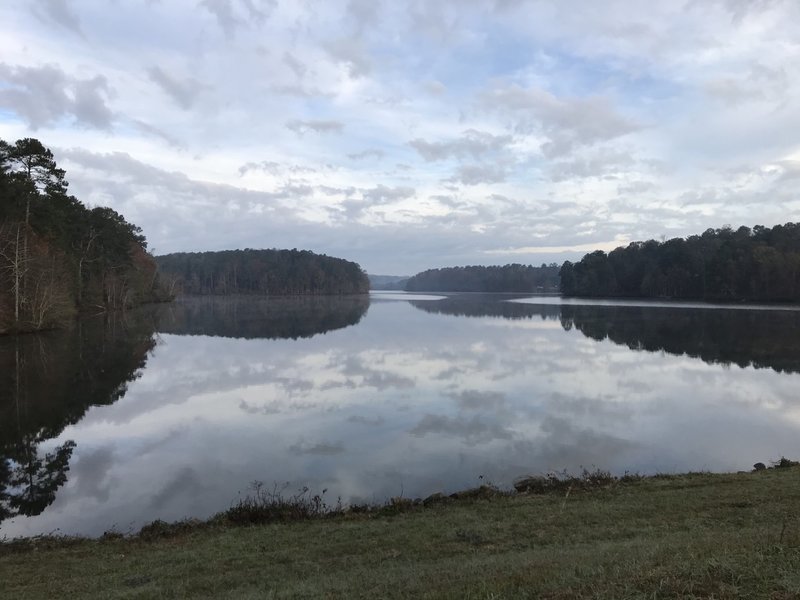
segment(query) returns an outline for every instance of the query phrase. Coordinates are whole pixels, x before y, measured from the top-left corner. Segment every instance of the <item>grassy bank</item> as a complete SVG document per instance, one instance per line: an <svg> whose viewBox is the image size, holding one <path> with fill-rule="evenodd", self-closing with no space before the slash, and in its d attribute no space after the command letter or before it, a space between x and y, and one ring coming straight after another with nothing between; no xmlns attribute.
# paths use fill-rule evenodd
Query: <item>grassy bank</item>
<svg viewBox="0 0 800 600"><path fill-rule="evenodd" d="M402 502L377 510L246 526L236 525L224 516L206 524L149 527L138 537L94 540L41 539L23 543L0 544L0 595L7 598L188 597L241 598L325 597L546 598L800 598L800 468L794 467L739 474L697 474L539 485L534 481L530 493L502 494L487 490L425 505Z"/></svg>

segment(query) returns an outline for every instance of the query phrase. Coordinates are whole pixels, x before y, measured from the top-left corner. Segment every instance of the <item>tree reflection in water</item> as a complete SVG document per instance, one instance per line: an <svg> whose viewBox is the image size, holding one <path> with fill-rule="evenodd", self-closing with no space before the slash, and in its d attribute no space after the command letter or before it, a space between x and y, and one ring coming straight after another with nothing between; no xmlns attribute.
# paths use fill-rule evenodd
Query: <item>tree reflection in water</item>
<svg viewBox="0 0 800 600"><path fill-rule="evenodd" d="M0 338L0 521L20 515L33 516L40 514L55 500L56 492L65 484L75 443L69 439L54 447L49 441L60 436L66 427L80 421L91 406L111 405L125 395L128 384L139 377L150 352L155 348L157 332L181 335L205 335L248 338L305 338L358 323L369 308L368 295L347 297L257 298L205 298L189 299L168 305L153 305L122 314L80 320L69 330Z"/></svg>
<svg viewBox="0 0 800 600"><path fill-rule="evenodd" d="M69 440L52 447L46 442L59 436L66 427L79 421L91 406L112 404L125 394L128 383L136 379L155 343L155 325L151 316L137 311L128 314L81 320L68 330L12 337L0 339L0 520L19 515L31 516L39 514L54 501L58 489L65 483L75 443Z"/></svg>
<svg viewBox="0 0 800 600"><path fill-rule="evenodd" d="M608 340L631 349L682 355L700 359L706 363L772 369L777 372L800 373L800 338L796 334L800 325L800 310L790 310L707 308L685 308L657 306L586 305L572 304L528 304L503 301L507 296L479 295L456 295L434 302L410 302L424 312L472 317L498 317L506 319L537 319L558 320L566 331L576 329L586 336L598 341Z"/></svg>

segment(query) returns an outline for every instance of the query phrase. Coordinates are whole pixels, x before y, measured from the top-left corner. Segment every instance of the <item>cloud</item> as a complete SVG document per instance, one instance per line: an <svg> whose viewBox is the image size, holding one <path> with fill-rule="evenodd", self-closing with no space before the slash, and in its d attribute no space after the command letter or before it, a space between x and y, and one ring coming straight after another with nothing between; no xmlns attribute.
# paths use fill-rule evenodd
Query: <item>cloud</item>
<svg viewBox="0 0 800 600"><path fill-rule="evenodd" d="M258 170L271 175L277 175L281 174L283 169L280 163L273 161L263 161L259 162L249 162L243 165L239 169L239 173L241 177L253 170Z"/></svg>
<svg viewBox="0 0 800 600"><path fill-rule="evenodd" d="M627 152L608 151L585 157L553 163L549 170L550 180L557 182L568 181L593 177L600 177L624 171L635 165L635 159Z"/></svg>
<svg viewBox="0 0 800 600"><path fill-rule="evenodd" d="M100 75L87 79L80 79L69 76L56 66L48 65L41 67L13 67L0 62L0 81L5 83L5 87L0 89L0 107L8 108L24 119L33 130L53 124L63 117L71 115L78 126L110 130L114 115L105 102L112 91L105 77Z"/></svg>
<svg viewBox="0 0 800 600"><path fill-rule="evenodd" d="M181 80L169 74L161 68L157 66L152 66L147 71L150 79L154 82L178 104L182 108L186 110L190 109L195 102L198 95L207 87L195 79L190 77Z"/></svg>
<svg viewBox="0 0 800 600"><path fill-rule="evenodd" d="M346 10L347 14L355 24L357 33L363 33L365 29L373 27L377 24L382 9L380 0L348 0Z"/></svg>
<svg viewBox="0 0 800 600"><path fill-rule="evenodd" d="M288 51L285 51L282 59L284 64L288 66L299 80L305 77L307 70L307 66Z"/></svg>
<svg viewBox="0 0 800 600"><path fill-rule="evenodd" d="M385 157L385 152L379 149L367 149L359 152L346 154L348 155L346 156L352 160L362 160L368 158L374 158L379 159Z"/></svg>
<svg viewBox="0 0 800 600"><path fill-rule="evenodd" d="M391 187L380 185L373 188L361 190L361 198L354 198L348 197L341 205L342 213L350 220L354 220L363 216L365 212L372 208L389 205L413 197L417 191L413 188L401 186L395 187Z"/></svg>
<svg viewBox="0 0 800 600"><path fill-rule="evenodd" d="M314 87L309 87L298 84L286 84L284 85L275 85L271 87L272 91L278 94L290 96L295 96L305 98L313 98L318 97L325 98L329 98L334 95Z"/></svg>
<svg viewBox="0 0 800 600"><path fill-rule="evenodd" d="M352 415L348 417L347 421L351 423L373 426L377 427L383 425L385 421L382 417L378 416L374 417L368 417L361 415Z"/></svg>
<svg viewBox="0 0 800 600"><path fill-rule="evenodd" d="M795 180L800 179L800 160L787 160L781 162L780 165L782 172L780 179L784 181L789 180Z"/></svg>
<svg viewBox="0 0 800 600"><path fill-rule="evenodd" d="M303 441L292 445L288 449L290 453L297 455L305 455L328 456L343 454L346 451L344 445L340 442L329 443L325 442L312 443Z"/></svg>
<svg viewBox="0 0 800 600"><path fill-rule="evenodd" d="M107 129L111 127L113 116L112 112L106 105L102 96L109 96L109 87L106 78L102 76L97 76L90 80L76 81L72 84L73 92L72 110L77 122L100 129Z"/></svg>
<svg viewBox="0 0 800 600"><path fill-rule="evenodd" d="M495 135L485 132L471 129L464 132L460 138L443 142L431 142L417 138L408 143L427 161L438 161L453 158L461 159L470 157L474 159L478 159L487 154L494 153L504 150L512 143L513 139L510 135Z"/></svg>
<svg viewBox="0 0 800 600"><path fill-rule="evenodd" d="M322 46L334 60L346 66L351 77L358 78L366 76L370 74L372 70L372 62L359 39L350 37L348 38L339 38L325 42Z"/></svg>
<svg viewBox="0 0 800 600"><path fill-rule="evenodd" d="M429 435L442 435L460 438L466 444L471 446L498 440L512 440L512 433L507 427L493 420L476 416L469 419L440 415L426 414L409 432L412 436L423 437Z"/></svg>
<svg viewBox="0 0 800 600"><path fill-rule="evenodd" d="M299 135L302 135L308 132L321 133L341 133L344 128L344 123L334 120L299 120L295 119L286 122L286 126L289 130L293 131Z"/></svg>
<svg viewBox="0 0 800 600"><path fill-rule="evenodd" d="M46 22L51 22L61 26L83 37L79 18L75 13L67 0L41 0L32 7L35 15Z"/></svg>
<svg viewBox="0 0 800 600"><path fill-rule="evenodd" d="M196 6L205 9L213 15L226 38L232 40L241 26L251 23L262 25L269 17L278 5L277 0L201 0Z"/></svg>
<svg viewBox="0 0 800 600"><path fill-rule="evenodd" d="M524 88L516 84L495 86L482 92L478 101L484 110L499 113L510 120L517 133L541 133L548 139L540 147L547 158L562 156L581 146L589 146L614 139L639 130L641 126L617 112L608 98L603 96L560 98L545 90L536 87Z"/></svg>
<svg viewBox="0 0 800 600"><path fill-rule="evenodd" d="M559 246L529 246L513 248L494 249L485 251L486 255L504 255L508 256L528 254L554 254L567 252L580 253L587 253L596 250L601 250L610 251L618 247L627 245L630 240L624 239L616 239L609 241L597 241L584 244L580 244Z"/></svg>
<svg viewBox="0 0 800 600"><path fill-rule="evenodd" d="M231 39L235 36L237 30L246 23L263 24L277 6L277 0L232 0L203 0L197 5L205 9L213 15L226 38Z"/></svg>
<svg viewBox="0 0 800 600"><path fill-rule="evenodd" d="M467 410L496 410L506 404L507 400L505 393L476 390L464 390L458 393L454 393L450 395L458 404L460 408Z"/></svg>
<svg viewBox="0 0 800 600"><path fill-rule="evenodd" d="M175 502L177 500L185 502L186 500L200 496L207 490L208 485L193 467L182 467L177 471L172 480L168 482L159 490L154 494L150 502L151 508L163 510L165 506Z"/></svg>
<svg viewBox="0 0 800 600"><path fill-rule="evenodd" d="M350 355L342 356L337 357L339 369L339 372L350 380L355 378L361 381L359 387L370 387L378 390L397 389L410 389L415 387L415 381L407 376L390 371L378 369L366 364L364 359L358 356Z"/></svg>
<svg viewBox="0 0 800 600"><path fill-rule="evenodd" d="M141 120L135 119L134 118L133 123L136 128L144 133L162 140L172 147L180 149L186 148L180 141L168 133Z"/></svg>
<svg viewBox="0 0 800 600"><path fill-rule="evenodd" d="M367 189L362 193L365 200L372 204L385 204L412 197L415 193L414 188L406 187L388 187L383 185L379 185L371 189Z"/></svg>
<svg viewBox="0 0 800 600"><path fill-rule="evenodd" d="M202 0L198 5L212 13L227 38L231 39L234 35L237 28L241 22L235 15L232 3L232 0Z"/></svg>
<svg viewBox="0 0 800 600"><path fill-rule="evenodd" d="M109 446L104 446L80 454L79 459L71 469L72 473L71 477L80 493L85 496L90 496L101 502L107 501L111 490L114 461L114 448Z"/></svg>
<svg viewBox="0 0 800 600"><path fill-rule="evenodd" d="M738 24L751 15L768 11L786 4L786 0L722 0L721 3L731 14L733 23ZM689 6L699 4L696 0L694 0Z"/></svg>
<svg viewBox="0 0 800 600"><path fill-rule="evenodd" d="M259 171L274 176L300 176L313 174L320 171L315 168L299 165L286 164L273 161L261 161L259 162L251 161L240 166L238 170L240 177L252 171Z"/></svg>
<svg viewBox="0 0 800 600"><path fill-rule="evenodd" d="M423 89L429 93L438 96L444 94L447 90L446 86L441 82L437 80L429 80L422 84Z"/></svg>
<svg viewBox="0 0 800 600"><path fill-rule="evenodd" d="M491 184L505 181L508 175L507 169L499 165L462 165L457 168L456 172L448 181L459 182L465 185L476 185L484 183Z"/></svg>

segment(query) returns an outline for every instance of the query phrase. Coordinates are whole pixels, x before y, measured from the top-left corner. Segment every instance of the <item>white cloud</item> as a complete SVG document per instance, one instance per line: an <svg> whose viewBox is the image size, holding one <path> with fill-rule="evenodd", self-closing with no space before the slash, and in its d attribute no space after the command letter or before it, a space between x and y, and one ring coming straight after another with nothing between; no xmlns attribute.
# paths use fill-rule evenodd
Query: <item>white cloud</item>
<svg viewBox="0 0 800 600"><path fill-rule="evenodd" d="M487 154L503 150L511 144L513 139L510 135L493 135L489 133L471 129L464 132L460 138L454 140L429 142L423 139L414 139L408 143L427 161L437 161L453 157L461 159L468 157L477 159Z"/></svg>
<svg viewBox="0 0 800 600"><path fill-rule="evenodd" d="M564 155L577 148L611 140L636 131L640 126L632 119L626 117L616 110L608 98L601 96L592 96L581 98L560 98L540 88L523 88L515 84L492 87L482 94L480 101L484 109L498 112L510 121L515 131L522 133L541 132L547 139L541 147L543 153L550 158Z"/></svg>
<svg viewBox="0 0 800 600"><path fill-rule="evenodd" d="M80 21L68 0L42 0L32 7L36 15L44 20L52 22L79 35L82 35Z"/></svg>
<svg viewBox="0 0 800 600"><path fill-rule="evenodd" d="M323 133L339 133L344 129L344 124L338 121L332 120L300 120L294 119L286 122L286 127L300 136L308 132Z"/></svg>
<svg viewBox="0 0 800 600"><path fill-rule="evenodd" d="M163 91L169 95L181 108L188 109L192 107L198 94L207 87L195 79L191 77L180 79L168 73L158 66L153 66L147 70L149 78L161 87Z"/></svg>
<svg viewBox="0 0 800 600"><path fill-rule="evenodd" d="M0 107L11 110L34 130L53 124L61 118L68 115L74 118L74 123L80 126L107 129L111 127L113 114L106 103L111 91L106 78L100 74L88 79L82 79L68 75L56 66L50 65L39 67L12 67L0 62L0 82L5 84L0 90Z"/></svg>

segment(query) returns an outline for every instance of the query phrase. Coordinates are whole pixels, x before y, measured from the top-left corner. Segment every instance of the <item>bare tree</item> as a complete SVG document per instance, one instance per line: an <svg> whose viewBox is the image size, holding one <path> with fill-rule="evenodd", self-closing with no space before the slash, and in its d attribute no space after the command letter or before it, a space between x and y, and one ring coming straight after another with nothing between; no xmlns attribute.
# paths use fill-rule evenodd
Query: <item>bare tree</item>
<svg viewBox="0 0 800 600"><path fill-rule="evenodd" d="M27 253L26 236L23 232L24 226L21 222L15 225L3 223L0 227L0 259L2 259L0 270L8 274L11 280L14 299L14 322L15 326L19 325L24 302L24 283L30 259Z"/></svg>

